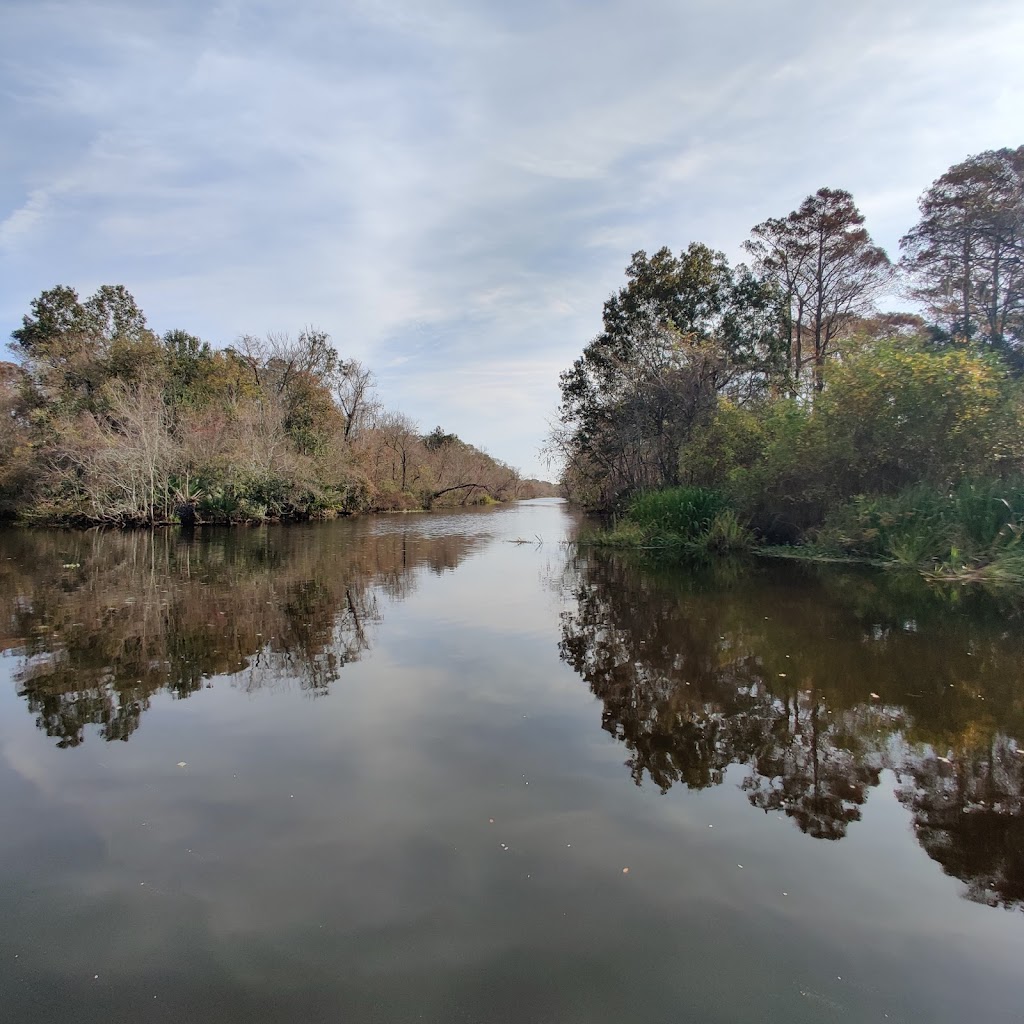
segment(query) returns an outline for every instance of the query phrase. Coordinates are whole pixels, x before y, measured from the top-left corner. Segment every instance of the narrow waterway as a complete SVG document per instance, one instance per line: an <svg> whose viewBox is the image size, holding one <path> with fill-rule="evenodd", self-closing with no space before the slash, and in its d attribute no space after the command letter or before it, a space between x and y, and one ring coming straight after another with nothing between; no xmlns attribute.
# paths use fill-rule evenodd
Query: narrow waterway
<svg viewBox="0 0 1024 1024"><path fill-rule="evenodd" d="M468 1022L521 1024L858 1021L1020 1021L1024 913L1024 632L1018 611L978 594L939 595L908 579L773 563L678 566L568 545L578 519L562 502L546 500L487 510L177 534L0 532L0 981L4 1019L13 1022Z"/></svg>

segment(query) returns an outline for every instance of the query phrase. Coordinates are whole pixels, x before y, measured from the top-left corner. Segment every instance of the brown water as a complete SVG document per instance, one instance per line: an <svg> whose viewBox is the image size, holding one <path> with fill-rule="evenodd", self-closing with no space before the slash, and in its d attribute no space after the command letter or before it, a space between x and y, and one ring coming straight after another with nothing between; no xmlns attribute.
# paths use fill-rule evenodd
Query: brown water
<svg viewBox="0 0 1024 1024"><path fill-rule="evenodd" d="M487 511L177 535L0 533L0 986L4 1020L78 1022L421 1021L454 1022L1020 1021L1024 1015L1024 631L1016 609L978 595L943 596L886 576L765 563L700 569L565 547L577 520L560 502L542 501Z"/></svg>

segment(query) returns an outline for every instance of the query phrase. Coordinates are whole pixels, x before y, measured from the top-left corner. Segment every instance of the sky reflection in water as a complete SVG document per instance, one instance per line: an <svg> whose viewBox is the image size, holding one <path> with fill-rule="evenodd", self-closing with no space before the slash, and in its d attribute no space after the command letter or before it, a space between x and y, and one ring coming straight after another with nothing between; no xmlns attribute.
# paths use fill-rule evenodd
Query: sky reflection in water
<svg viewBox="0 0 1024 1024"><path fill-rule="evenodd" d="M543 501L509 509L197 534L4 533L0 541L0 867L0 981L11 1020L675 1021L882 1019L944 1021L1017 1019L1024 894L1022 631L1017 611L980 597L947 598L876 575L776 565L682 569L559 543L576 525L565 506Z"/></svg>

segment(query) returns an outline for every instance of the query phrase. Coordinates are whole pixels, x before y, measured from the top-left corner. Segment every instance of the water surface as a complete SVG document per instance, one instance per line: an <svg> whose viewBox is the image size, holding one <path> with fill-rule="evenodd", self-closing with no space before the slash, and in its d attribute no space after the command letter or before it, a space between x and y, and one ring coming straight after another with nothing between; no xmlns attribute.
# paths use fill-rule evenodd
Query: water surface
<svg viewBox="0 0 1024 1024"><path fill-rule="evenodd" d="M5 532L0 539L0 979L7 1021L423 1021L454 1022L1019 1021L1019 970L1024 947L1024 634L1015 609L969 593L951 599L888 577L767 563L709 568L669 566L561 544L577 525L564 504L544 500L484 511L178 534Z"/></svg>

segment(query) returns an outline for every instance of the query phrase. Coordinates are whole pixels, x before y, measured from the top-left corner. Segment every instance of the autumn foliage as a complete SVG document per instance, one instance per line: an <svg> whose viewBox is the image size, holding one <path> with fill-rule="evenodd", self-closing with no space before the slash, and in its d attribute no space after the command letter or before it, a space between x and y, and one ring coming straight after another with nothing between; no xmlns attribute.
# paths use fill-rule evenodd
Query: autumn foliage
<svg viewBox="0 0 1024 1024"><path fill-rule="evenodd" d="M137 525L170 522L235 522L326 517L370 510L401 510L514 499L535 493L515 470L440 428L424 436L408 417L383 409L376 397L371 373L355 360L341 359L325 332L305 328L294 340L287 336L243 337L232 347L218 351L183 330L154 335L131 294L121 286L105 286L83 302L72 289L61 286L40 294L13 337L16 361L0 367L0 512L9 517L48 523Z"/></svg>

